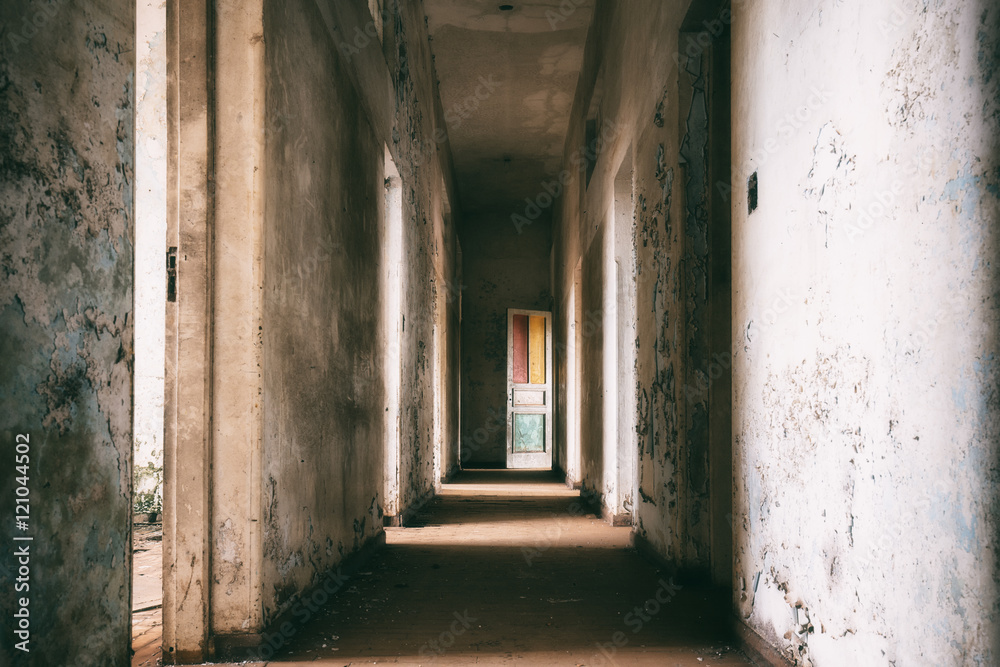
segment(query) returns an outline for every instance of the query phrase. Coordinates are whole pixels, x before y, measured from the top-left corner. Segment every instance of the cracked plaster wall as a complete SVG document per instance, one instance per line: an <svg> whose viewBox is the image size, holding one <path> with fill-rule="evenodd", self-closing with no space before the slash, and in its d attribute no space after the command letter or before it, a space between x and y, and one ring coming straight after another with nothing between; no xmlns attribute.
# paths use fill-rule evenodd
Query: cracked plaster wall
<svg viewBox="0 0 1000 667"><path fill-rule="evenodd" d="M401 360L399 490L401 511L426 501L433 492L441 463L437 449L443 441L457 443L456 421L445 405L455 400L458 376L451 369L456 341L443 327L454 326L456 302L448 302L446 291L455 281L457 244L451 218L450 167L434 128L443 127L434 84L433 66L419 3L384 3L383 45L377 38L350 41L368 25L358 6L306 1L265 4L267 112L264 324L263 575L265 626L292 603L294 595L317 583L324 573L383 531L383 345L398 345ZM384 202L383 146L388 145L401 176L403 213L402 338L395 341L379 328L379 284Z"/></svg>
<svg viewBox="0 0 1000 667"><path fill-rule="evenodd" d="M30 566L31 654L14 650L12 618L16 596L6 593L0 600L4 640L0 645L2 664L128 665L130 633L130 519L132 426L133 140L134 5L116 0L98 4L13 1L0 4L0 264L4 275L0 283L0 437L11 460L0 467L0 514L13 520L14 477L13 448L16 433L30 435ZM14 591L11 545L8 541L0 569L2 590Z"/></svg>
<svg viewBox="0 0 1000 667"><path fill-rule="evenodd" d="M735 452L735 605L741 620L797 665L987 665L1000 661L997 574L998 502L997 233L1000 208L999 7L990 1L904 0L890 3L759 0L737 6L733 31L734 422ZM753 171L759 174L759 209L747 215L746 180Z"/></svg>
<svg viewBox="0 0 1000 667"><path fill-rule="evenodd" d="M698 343L705 304L705 222L685 209L685 193L694 207L693 193L704 186L686 179L680 168L682 146L691 103L681 106L678 67L683 55L678 39L689 2L598 4L586 51L566 148L567 168L586 146L586 116L598 118L600 141L589 186L582 173L571 181L556 213L556 287L561 332L570 331L567 311L577 262L582 259L581 322L581 415L582 481L585 488L600 495L610 513L632 513L637 534L678 569L701 576L708 574L711 559L708 460L701 419L690 423L684 385L699 367L689 365L688 348ZM634 507L611 505L628 499L629 488L615 489L616 475L607 468L617 460L606 455L618 445L607 441L601 417L601 397L606 394L602 379L604 291L615 288L613 276L602 270L600 247L614 217L615 177L629 155L633 161L633 218L635 227L635 413L631 419L620 417L616 428L635 428L637 441ZM689 141L687 160L692 161L697 147ZM564 365L556 370L560 377L567 372ZM584 327L589 317L598 325Z"/></svg>

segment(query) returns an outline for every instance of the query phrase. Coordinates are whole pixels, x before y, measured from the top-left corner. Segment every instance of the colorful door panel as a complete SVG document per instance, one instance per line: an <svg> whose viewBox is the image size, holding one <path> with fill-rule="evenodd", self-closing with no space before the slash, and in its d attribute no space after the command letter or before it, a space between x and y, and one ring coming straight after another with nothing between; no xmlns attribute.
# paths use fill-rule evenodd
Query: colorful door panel
<svg viewBox="0 0 1000 667"><path fill-rule="evenodd" d="M509 309L508 314L507 415L507 468L552 468L552 409L551 404L552 350L551 313L546 312Z"/></svg>
<svg viewBox="0 0 1000 667"><path fill-rule="evenodd" d="M514 453L532 453L545 452L545 414L514 413L514 440L513 449Z"/></svg>

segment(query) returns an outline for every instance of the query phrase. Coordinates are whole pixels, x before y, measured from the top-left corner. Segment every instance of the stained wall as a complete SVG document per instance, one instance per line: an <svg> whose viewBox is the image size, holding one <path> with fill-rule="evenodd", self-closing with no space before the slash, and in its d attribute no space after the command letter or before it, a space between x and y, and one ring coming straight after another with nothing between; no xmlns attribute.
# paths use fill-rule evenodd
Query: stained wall
<svg viewBox="0 0 1000 667"><path fill-rule="evenodd" d="M743 623L796 664L992 664L998 660L997 596L997 225L1000 202L998 84L1000 9L988 2L794 3L767 0L737 4L733 29L733 291L736 610ZM758 207L749 213L746 182L757 173Z"/></svg>
<svg viewBox="0 0 1000 667"><path fill-rule="evenodd" d="M7 461L0 468L0 510L8 521L0 583L7 592L0 601L4 639L0 646L0 663L15 664L129 665L130 633L133 317L133 214L134 4L117 1L86 5L68 2L38 3L15 1L0 6L0 257L4 277L0 285L0 432ZM15 529L15 495L19 486L28 488L27 529ZM21 626L14 616L22 608L28 609L30 637L21 638L13 632ZM15 462L16 442L28 440L27 458ZM26 638L28 653L15 646ZM31 541L11 541L13 534Z"/></svg>

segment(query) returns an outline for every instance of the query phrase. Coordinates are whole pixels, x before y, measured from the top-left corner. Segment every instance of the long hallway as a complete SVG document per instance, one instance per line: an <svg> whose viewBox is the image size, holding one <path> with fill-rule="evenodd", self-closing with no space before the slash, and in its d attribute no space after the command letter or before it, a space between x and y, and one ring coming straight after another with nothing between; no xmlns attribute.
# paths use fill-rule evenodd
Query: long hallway
<svg viewBox="0 0 1000 667"><path fill-rule="evenodd" d="M356 572L337 582L341 589L300 627L292 620L295 630L267 664L528 665L541 666L658 665L751 665L728 639L727 601L716 592L681 582L652 566L630 546L630 528L613 528L594 515L579 496L546 471L465 471L413 516L407 527L387 529L387 546Z"/></svg>
<svg viewBox="0 0 1000 667"><path fill-rule="evenodd" d="M8 530L0 562L0 666L151 667L161 665L720 665L850 667L1000 665L1000 3L996 0L142 0L5 0L0 7L0 437L9 457L0 470L0 509Z"/></svg>

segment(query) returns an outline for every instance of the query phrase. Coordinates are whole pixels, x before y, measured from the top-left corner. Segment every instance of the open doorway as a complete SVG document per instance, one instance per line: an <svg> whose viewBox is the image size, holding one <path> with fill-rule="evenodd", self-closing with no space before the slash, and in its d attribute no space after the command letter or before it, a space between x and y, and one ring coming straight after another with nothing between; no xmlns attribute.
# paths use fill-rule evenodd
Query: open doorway
<svg viewBox="0 0 1000 667"><path fill-rule="evenodd" d="M384 386L386 407L384 412L385 446L385 473L383 495L385 524L398 526L401 521L399 465L400 443L400 409L402 322L401 312L403 307L402 282L403 269L402 184L400 176L388 148L384 147L384 201L382 215L384 244L380 278L383 283L380 290L383 295L380 327L383 339L385 377Z"/></svg>
<svg viewBox="0 0 1000 667"><path fill-rule="evenodd" d="M136 7L135 210L135 267L134 274L135 350L132 506L133 510L132 627L133 665L147 667L158 664L162 637L162 544L165 359L165 305L168 298L170 253L167 248L166 190L167 186L166 111L166 4L158 0L139 0Z"/></svg>
<svg viewBox="0 0 1000 667"><path fill-rule="evenodd" d="M636 342L637 328L636 297L636 235L634 201L633 154L630 146L621 162L614 183L614 252L616 293L614 302L616 330L614 334L617 354L615 375L617 379L615 407L617 428L613 433L616 439L617 465L617 498L613 522L617 525L634 525L634 499L637 479L638 437L635 425L637 421Z"/></svg>

